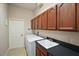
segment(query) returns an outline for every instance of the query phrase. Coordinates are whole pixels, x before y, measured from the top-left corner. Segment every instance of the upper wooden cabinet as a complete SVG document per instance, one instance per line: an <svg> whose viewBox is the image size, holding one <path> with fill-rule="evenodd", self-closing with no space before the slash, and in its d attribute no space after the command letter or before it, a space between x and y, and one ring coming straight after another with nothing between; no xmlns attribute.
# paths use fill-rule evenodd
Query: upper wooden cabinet
<svg viewBox="0 0 79 59"><path fill-rule="evenodd" d="M38 29L41 29L41 16L40 14L37 18L38 22Z"/></svg>
<svg viewBox="0 0 79 59"><path fill-rule="evenodd" d="M41 14L41 21L42 25L41 23L42 28L40 28L44 30L47 29L47 11L45 11L45 12Z"/></svg>
<svg viewBox="0 0 79 59"><path fill-rule="evenodd" d="M37 23L37 16L34 20L35 25L34 23L34 26L36 30L38 26Z"/></svg>
<svg viewBox="0 0 79 59"><path fill-rule="evenodd" d="M79 2L77 5L77 31L79 31Z"/></svg>
<svg viewBox="0 0 79 59"><path fill-rule="evenodd" d="M34 29L35 28L34 25L35 27L34 23L34 19L32 19L31 22L31 29Z"/></svg>
<svg viewBox="0 0 79 59"><path fill-rule="evenodd" d="M75 30L75 4L73 3L61 3L63 4L58 4L57 7L57 28L60 30Z"/></svg>
<svg viewBox="0 0 79 59"><path fill-rule="evenodd" d="M54 7L49 9L48 12L48 29L56 29L56 6Z"/></svg>
<svg viewBox="0 0 79 59"><path fill-rule="evenodd" d="M57 30L55 29L60 30L64 31L62 30L71 31L77 31L75 30L79 31L79 4L75 3L60 3L62 4L57 4L57 5L49 9L38 16L34 18L31 22L31 27L32 29L36 29L49 30Z"/></svg>

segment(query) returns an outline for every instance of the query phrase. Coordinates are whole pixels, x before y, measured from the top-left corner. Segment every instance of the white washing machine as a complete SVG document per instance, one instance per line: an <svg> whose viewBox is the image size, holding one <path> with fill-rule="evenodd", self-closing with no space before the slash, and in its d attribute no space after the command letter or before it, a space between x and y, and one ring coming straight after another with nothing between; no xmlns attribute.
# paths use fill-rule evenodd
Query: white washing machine
<svg viewBox="0 0 79 59"><path fill-rule="evenodd" d="M26 52L28 56L36 56L36 45L35 41L37 40L41 40L44 39L44 38L31 34L27 35L26 34L25 40L25 44Z"/></svg>

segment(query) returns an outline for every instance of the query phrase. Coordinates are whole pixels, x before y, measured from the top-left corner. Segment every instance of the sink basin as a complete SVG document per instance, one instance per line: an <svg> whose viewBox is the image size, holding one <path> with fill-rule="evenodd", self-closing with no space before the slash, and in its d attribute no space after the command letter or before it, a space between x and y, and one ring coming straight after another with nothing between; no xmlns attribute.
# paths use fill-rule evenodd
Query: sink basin
<svg viewBox="0 0 79 59"><path fill-rule="evenodd" d="M38 41L37 42L45 48L48 49L52 47L54 47L60 44L59 43L54 42L47 39Z"/></svg>

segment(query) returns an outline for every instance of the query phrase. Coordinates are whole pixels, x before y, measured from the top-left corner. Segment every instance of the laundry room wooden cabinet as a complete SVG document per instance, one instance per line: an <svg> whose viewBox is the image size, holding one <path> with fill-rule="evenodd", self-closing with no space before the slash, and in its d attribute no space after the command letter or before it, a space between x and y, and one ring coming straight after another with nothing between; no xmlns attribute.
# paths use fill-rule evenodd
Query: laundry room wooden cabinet
<svg viewBox="0 0 79 59"><path fill-rule="evenodd" d="M41 14L41 24L42 28L40 29L46 30L47 28L47 11L45 11L45 12Z"/></svg>
<svg viewBox="0 0 79 59"><path fill-rule="evenodd" d="M37 44L36 49L36 56L47 56L48 55L47 51Z"/></svg>
<svg viewBox="0 0 79 59"><path fill-rule="evenodd" d="M52 30L55 29L56 29L56 15L57 17L56 12L56 6L53 7L48 10L48 27L47 25L48 29Z"/></svg>
<svg viewBox="0 0 79 59"><path fill-rule="evenodd" d="M74 31L76 29L75 26L75 18L76 20L75 15L75 9L76 11L75 7L75 3L60 3L62 4L58 4L57 7L57 29L60 30L69 30Z"/></svg>
<svg viewBox="0 0 79 59"><path fill-rule="evenodd" d="M41 21L41 16L40 14L37 18L38 22L38 29L41 29L42 26L40 25L42 24Z"/></svg>
<svg viewBox="0 0 79 59"><path fill-rule="evenodd" d="M77 31L79 31L79 2L77 5Z"/></svg>
<svg viewBox="0 0 79 59"><path fill-rule="evenodd" d="M47 30L55 30L68 31L79 31L79 3L61 3L59 4L58 4L48 9L44 12L33 19L33 21L31 21L31 25L32 29L36 29Z"/></svg>
<svg viewBox="0 0 79 59"><path fill-rule="evenodd" d="M40 48L36 48L36 55L39 56L47 56L47 52L44 51Z"/></svg>
<svg viewBox="0 0 79 59"><path fill-rule="evenodd" d="M35 25L34 23L34 26L36 30L38 26L37 25L37 16L34 20Z"/></svg>

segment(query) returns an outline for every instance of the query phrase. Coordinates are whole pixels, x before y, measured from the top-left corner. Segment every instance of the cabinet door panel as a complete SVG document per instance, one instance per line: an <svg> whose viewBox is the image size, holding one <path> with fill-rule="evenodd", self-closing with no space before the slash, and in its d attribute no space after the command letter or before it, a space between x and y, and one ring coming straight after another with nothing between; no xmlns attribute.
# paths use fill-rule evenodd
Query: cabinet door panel
<svg viewBox="0 0 79 59"><path fill-rule="evenodd" d="M56 29L56 6L48 10L48 29Z"/></svg>
<svg viewBox="0 0 79 59"><path fill-rule="evenodd" d="M40 52L39 48L36 48L36 55L39 56L41 55Z"/></svg>
<svg viewBox="0 0 79 59"><path fill-rule="evenodd" d="M41 56L48 56L46 55L42 53L41 52Z"/></svg>
<svg viewBox="0 0 79 59"><path fill-rule="evenodd" d="M47 56L47 51L42 47L37 44L36 45L36 55L39 56Z"/></svg>
<svg viewBox="0 0 79 59"><path fill-rule="evenodd" d="M41 16L42 15L38 16L38 29L41 29Z"/></svg>
<svg viewBox="0 0 79 59"><path fill-rule="evenodd" d="M79 31L79 2L77 5L77 31Z"/></svg>
<svg viewBox="0 0 79 59"><path fill-rule="evenodd" d="M75 30L75 4L73 3L62 3L64 4L60 4L59 3L57 12L58 14L58 29L63 30Z"/></svg>
<svg viewBox="0 0 79 59"><path fill-rule="evenodd" d="M35 26L34 24L36 30L37 28L37 18L35 18L34 20Z"/></svg>
<svg viewBox="0 0 79 59"><path fill-rule="evenodd" d="M46 11L42 14L41 15L41 19L42 25L42 29L45 29L43 30L47 29L47 11Z"/></svg>

